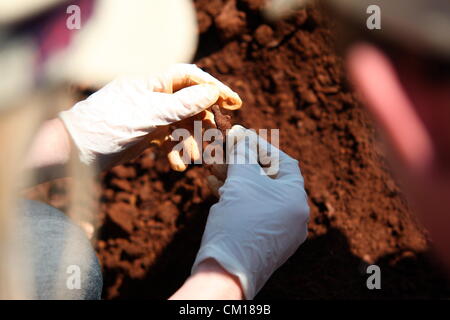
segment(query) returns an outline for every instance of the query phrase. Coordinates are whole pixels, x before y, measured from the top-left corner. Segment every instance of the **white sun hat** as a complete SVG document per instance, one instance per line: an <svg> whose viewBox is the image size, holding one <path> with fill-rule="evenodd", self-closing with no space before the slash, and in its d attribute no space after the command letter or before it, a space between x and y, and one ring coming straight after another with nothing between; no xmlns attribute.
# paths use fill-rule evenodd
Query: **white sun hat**
<svg viewBox="0 0 450 320"><path fill-rule="evenodd" d="M121 75L150 74L159 72L171 64L179 62L190 62L195 52L198 36L195 10L191 0L80 0L76 1L58 0L0 0L0 63L3 75L0 81L0 99L18 90L27 89L36 81L36 73L40 83L47 81L65 81L96 87L101 86ZM73 28L68 21L78 14L81 18L80 29Z"/></svg>
<svg viewBox="0 0 450 320"><path fill-rule="evenodd" d="M130 1L118 0L97 0L92 16L74 37L73 41L65 51L50 60L49 67L51 76L64 76L78 82L100 85L105 83L122 74L147 74L161 71L171 64L178 62L189 62L193 57L197 43L197 28L195 11L190 0L134 0ZM64 69L64 73L59 72Z"/></svg>

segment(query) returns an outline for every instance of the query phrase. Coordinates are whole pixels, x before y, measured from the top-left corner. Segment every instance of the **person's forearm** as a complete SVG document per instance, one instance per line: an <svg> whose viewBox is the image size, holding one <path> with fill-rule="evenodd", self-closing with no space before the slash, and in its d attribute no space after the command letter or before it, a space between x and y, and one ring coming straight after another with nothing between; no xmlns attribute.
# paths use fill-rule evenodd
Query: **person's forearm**
<svg viewBox="0 0 450 320"><path fill-rule="evenodd" d="M173 300L238 300L243 299L243 292L237 277L233 276L224 269L213 259L209 259L199 264L194 274L189 277L183 285L170 299Z"/></svg>
<svg viewBox="0 0 450 320"><path fill-rule="evenodd" d="M64 176L63 166L69 161L71 149L71 143L69 135L62 122L60 119L56 118L43 123L33 140L25 160L25 168L28 170L34 170L37 183L56 178Z"/></svg>

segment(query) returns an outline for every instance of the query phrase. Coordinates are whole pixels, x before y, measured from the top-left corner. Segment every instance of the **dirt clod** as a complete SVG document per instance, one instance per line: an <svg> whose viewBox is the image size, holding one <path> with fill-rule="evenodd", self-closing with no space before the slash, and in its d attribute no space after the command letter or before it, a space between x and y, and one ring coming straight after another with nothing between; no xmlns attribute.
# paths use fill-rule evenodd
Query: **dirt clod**
<svg viewBox="0 0 450 320"><path fill-rule="evenodd" d="M255 40L262 46L267 46L272 43L276 43L278 42L274 42L273 37L273 31L270 26L264 24L258 27L255 32Z"/></svg>
<svg viewBox="0 0 450 320"><path fill-rule="evenodd" d="M221 36L225 39L230 39L238 35L243 32L246 26L245 18L246 16L244 12L240 11L236 7L236 0L228 0L220 14L215 18L215 23L218 29Z"/></svg>
<svg viewBox="0 0 450 320"><path fill-rule="evenodd" d="M214 115L214 120L217 126L217 127L221 132L223 137L225 138L226 136L227 130L231 129L232 128L231 121L231 116L222 114L221 110L220 110L219 106L215 105L211 108L211 109Z"/></svg>

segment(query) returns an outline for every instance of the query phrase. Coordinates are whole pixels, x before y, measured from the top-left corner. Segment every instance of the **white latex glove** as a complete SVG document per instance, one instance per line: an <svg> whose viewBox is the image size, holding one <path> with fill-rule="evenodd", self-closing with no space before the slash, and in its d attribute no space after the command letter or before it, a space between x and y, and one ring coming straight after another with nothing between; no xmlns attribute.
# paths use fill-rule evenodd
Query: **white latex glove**
<svg viewBox="0 0 450 320"><path fill-rule="evenodd" d="M118 79L112 82L89 97L85 100L78 103L68 111L61 112L59 116L62 120L79 151L80 161L88 165L97 164L103 169L132 158L149 146L152 137L148 135L154 132L156 128L165 126L197 114L206 109L216 102L232 108L241 102L236 93L214 78L194 65L177 64L160 77Z"/></svg>
<svg viewBox="0 0 450 320"><path fill-rule="evenodd" d="M192 269L194 271L198 264L209 258L213 258L225 269L230 273L238 277L245 294L246 299L252 299L267 281L274 271L282 265L297 249L307 236L307 225L309 217L309 207L307 203L307 196L304 189L304 182L296 160L269 144L255 133L240 126L235 126L230 130L229 137L237 137L237 143L234 149L239 160L246 158L248 164L228 164L228 175L224 185L219 190L220 198L219 202L212 206L210 212L200 248ZM278 174L273 178L265 175L257 161L257 153L255 149L245 152L244 145L251 145L242 136L247 136L257 141L260 151L270 149L273 157L279 154L278 162L279 166Z"/></svg>

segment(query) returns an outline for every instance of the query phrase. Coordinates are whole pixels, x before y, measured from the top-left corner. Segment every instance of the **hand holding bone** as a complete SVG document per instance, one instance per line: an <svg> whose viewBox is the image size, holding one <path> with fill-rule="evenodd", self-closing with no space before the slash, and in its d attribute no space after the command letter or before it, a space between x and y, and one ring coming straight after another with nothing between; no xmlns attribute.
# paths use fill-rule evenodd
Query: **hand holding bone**
<svg viewBox="0 0 450 320"><path fill-rule="evenodd" d="M297 161L268 143L253 132L240 126L234 126L229 132L229 141L234 139L238 142L233 146L234 152L230 155L234 160L228 164L228 175L224 184L219 190L220 200L211 208L199 252L192 268L194 273L199 264L208 259L214 259L228 272L238 278L247 299L252 299L265 283L274 271L284 263L297 249L307 236L307 226L309 215L309 209L302 176ZM265 169L258 164L258 148L266 156L273 157L278 166L278 173L270 177L266 174Z"/></svg>

